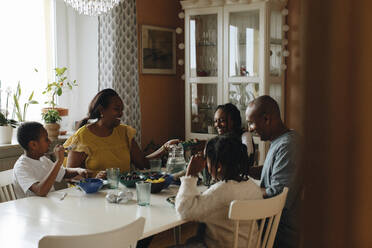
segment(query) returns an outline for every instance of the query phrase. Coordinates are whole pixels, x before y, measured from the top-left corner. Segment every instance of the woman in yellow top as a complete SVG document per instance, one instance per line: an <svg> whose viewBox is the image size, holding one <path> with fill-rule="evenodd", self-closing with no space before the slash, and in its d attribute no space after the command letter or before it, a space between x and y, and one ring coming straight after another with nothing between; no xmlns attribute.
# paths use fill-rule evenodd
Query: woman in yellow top
<svg viewBox="0 0 372 248"><path fill-rule="evenodd" d="M136 130L129 126L120 124L120 119L123 114L123 102L116 92L112 89L104 89L97 94L90 103L89 108L88 116L81 121L79 130L64 143L65 147L71 146L74 148L68 153L67 163L67 167L81 167L97 172L101 172L96 176L101 177L105 176L104 170L108 168L120 168L121 172L129 171L131 162L139 169L149 168L148 159L158 157L168 150L170 145L179 141L177 140L171 140L165 143L160 149L145 157L134 139ZM88 124L88 119L97 119L95 123Z"/></svg>

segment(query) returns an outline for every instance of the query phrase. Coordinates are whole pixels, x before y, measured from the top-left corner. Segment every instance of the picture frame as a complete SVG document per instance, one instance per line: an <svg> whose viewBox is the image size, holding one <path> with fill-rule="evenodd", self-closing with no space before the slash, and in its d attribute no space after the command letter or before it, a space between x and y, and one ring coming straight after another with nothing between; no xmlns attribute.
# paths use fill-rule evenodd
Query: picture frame
<svg viewBox="0 0 372 248"><path fill-rule="evenodd" d="M175 29L154 26L146 25L141 25L141 70L143 74L176 74L176 34Z"/></svg>

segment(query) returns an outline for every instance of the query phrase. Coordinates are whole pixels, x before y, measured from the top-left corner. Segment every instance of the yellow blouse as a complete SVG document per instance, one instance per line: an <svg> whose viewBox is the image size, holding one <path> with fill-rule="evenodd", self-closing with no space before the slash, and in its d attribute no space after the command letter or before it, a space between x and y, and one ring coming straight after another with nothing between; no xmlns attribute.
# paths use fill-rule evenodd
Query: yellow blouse
<svg viewBox="0 0 372 248"><path fill-rule="evenodd" d="M120 168L121 172L125 172L130 170L130 151L132 139L136 133L135 129L126 125L120 124L119 126L115 127L111 135L106 137L99 137L94 134L85 126L82 127L64 143L64 147L67 147L71 145L77 145L71 150L79 152L83 152L88 155L85 164L85 168L96 171L104 170L108 168Z"/></svg>

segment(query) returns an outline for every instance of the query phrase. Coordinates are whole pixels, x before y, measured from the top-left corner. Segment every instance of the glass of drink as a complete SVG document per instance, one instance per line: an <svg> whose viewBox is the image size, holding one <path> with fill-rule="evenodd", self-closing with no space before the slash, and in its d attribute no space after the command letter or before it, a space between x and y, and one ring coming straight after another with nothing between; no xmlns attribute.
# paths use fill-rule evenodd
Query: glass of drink
<svg viewBox="0 0 372 248"><path fill-rule="evenodd" d="M118 188L118 185L120 173L120 169L118 168L110 168L106 169L107 178L108 182L108 185L110 189L114 189Z"/></svg>
<svg viewBox="0 0 372 248"><path fill-rule="evenodd" d="M138 205L142 206L146 206L150 205L151 187L151 182L139 181L137 182L136 183L137 202Z"/></svg>
<svg viewBox="0 0 372 248"><path fill-rule="evenodd" d="M162 161L161 159L157 158L155 159L151 159L149 160L150 166L151 171L154 172L159 172L161 171Z"/></svg>

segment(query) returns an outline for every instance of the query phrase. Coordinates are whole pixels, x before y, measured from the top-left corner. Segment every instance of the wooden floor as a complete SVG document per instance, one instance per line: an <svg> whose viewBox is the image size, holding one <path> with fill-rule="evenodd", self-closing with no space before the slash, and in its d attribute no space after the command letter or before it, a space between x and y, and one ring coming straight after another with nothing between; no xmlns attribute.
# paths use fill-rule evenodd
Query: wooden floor
<svg viewBox="0 0 372 248"><path fill-rule="evenodd" d="M173 229L166 231L156 235L152 241L149 247L152 248L159 248L168 247L174 245L175 245L175 241L173 231ZM189 238L195 235L196 234L197 226L199 224L192 222L184 224L181 227L181 244L183 243Z"/></svg>

